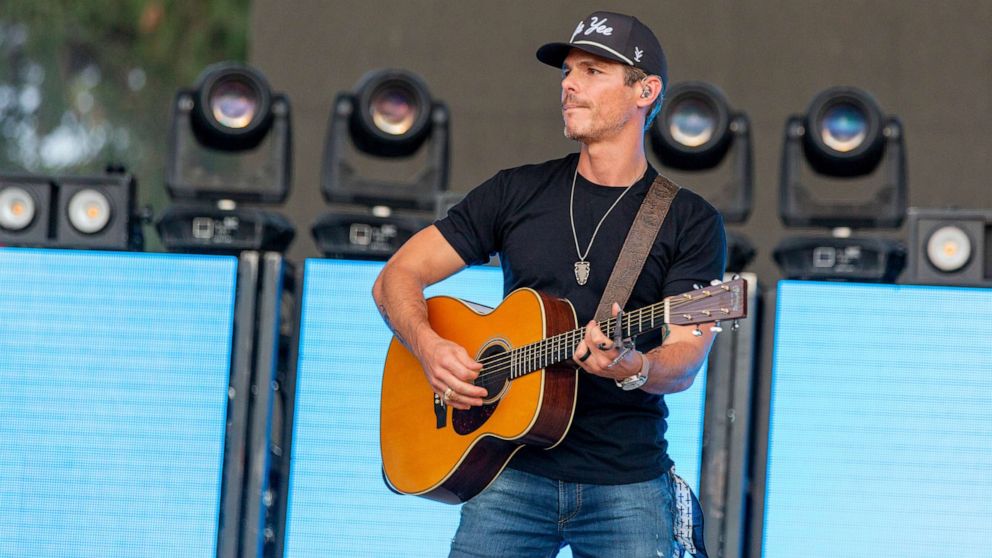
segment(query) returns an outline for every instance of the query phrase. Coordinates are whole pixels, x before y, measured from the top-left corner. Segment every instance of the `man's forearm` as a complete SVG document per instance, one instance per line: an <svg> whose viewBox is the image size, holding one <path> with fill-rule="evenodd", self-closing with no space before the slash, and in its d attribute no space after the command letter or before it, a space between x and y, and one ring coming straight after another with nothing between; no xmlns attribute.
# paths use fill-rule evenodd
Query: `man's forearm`
<svg viewBox="0 0 992 558"><path fill-rule="evenodd" d="M649 360L648 380L640 389L656 394L665 394L681 392L691 387L695 377L703 362L708 351L700 355L698 346L684 342L676 342L660 346L642 355Z"/></svg>
<svg viewBox="0 0 992 558"><path fill-rule="evenodd" d="M411 276L400 271L386 268L377 280L372 293L378 309L387 326L391 329L398 339L402 343L415 354L419 354L425 336L436 335L430 326L428 318L427 306L423 293L423 286Z"/></svg>

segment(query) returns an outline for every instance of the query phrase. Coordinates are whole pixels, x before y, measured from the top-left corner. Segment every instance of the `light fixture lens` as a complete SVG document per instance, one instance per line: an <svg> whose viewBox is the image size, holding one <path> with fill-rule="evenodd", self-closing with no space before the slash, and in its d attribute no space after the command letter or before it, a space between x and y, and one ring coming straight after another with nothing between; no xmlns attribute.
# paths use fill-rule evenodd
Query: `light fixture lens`
<svg viewBox="0 0 992 558"><path fill-rule="evenodd" d="M716 131L717 117L711 107L700 100L691 98L679 102L673 107L669 123L669 129L672 139L687 147L694 148L706 144L714 135Z"/></svg>
<svg viewBox="0 0 992 558"><path fill-rule="evenodd" d="M24 229L33 221L35 214L35 205L33 197L24 189L16 187L7 187L0 191L0 226L8 230L16 231Z"/></svg>
<svg viewBox="0 0 992 558"><path fill-rule="evenodd" d="M966 265L971 255L971 241L967 234L957 226L949 225L937 229L930 237L927 243L927 255L930 263L939 270L948 273L958 271Z"/></svg>
<svg viewBox="0 0 992 558"><path fill-rule="evenodd" d="M824 112L820 123L821 139L826 146L841 153L846 153L854 150L863 144L867 136L868 130L867 115L855 105L847 103L840 103L831 107Z"/></svg>
<svg viewBox="0 0 992 558"><path fill-rule="evenodd" d="M81 233L88 234L94 234L104 229L109 222L111 215L111 205L106 196L97 190L85 189L77 192L69 200L67 211L70 224Z"/></svg>
<svg viewBox="0 0 992 558"><path fill-rule="evenodd" d="M370 115L375 126L380 130L388 134L398 136L407 133L413 126L421 109L418 105L414 96L404 88L393 85L385 85L373 93L369 106Z"/></svg>
<svg viewBox="0 0 992 558"><path fill-rule="evenodd" d="M239 79L227 79L219 81L209 94L209 102L211 113L218 123L226 127L234 129L242 129L248 126L257 115L259 106L259 99L254 89L249 85Z"/></svg>

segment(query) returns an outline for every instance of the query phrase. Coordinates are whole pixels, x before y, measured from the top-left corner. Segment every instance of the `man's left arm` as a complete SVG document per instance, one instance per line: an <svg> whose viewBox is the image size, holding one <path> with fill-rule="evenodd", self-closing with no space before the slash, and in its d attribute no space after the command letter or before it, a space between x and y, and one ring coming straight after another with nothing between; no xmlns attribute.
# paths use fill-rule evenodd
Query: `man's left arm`
<svg viewBox="0 0 992 558"><path fill-rule="evenodd" d="M694 335L695 325L672 325L661 345L647 352L630 351L617 360L621 353L592 320L587 326L584 338L577 347L573 360L590 373L619 381L638 374L647 376L647 380L639 389L656 394L676 393L688 389L709 352L715 335L711 330L713 323L698 324L700 336ZM710 278L722 277L725 263L726 241L722 217L714 209L693 217L679 236L680 240L676 251L678 256L667 273L663 292L667 294L686 292L695 283L706 284ZM615 317L620 307L614 303L612 312Z"/></svg>

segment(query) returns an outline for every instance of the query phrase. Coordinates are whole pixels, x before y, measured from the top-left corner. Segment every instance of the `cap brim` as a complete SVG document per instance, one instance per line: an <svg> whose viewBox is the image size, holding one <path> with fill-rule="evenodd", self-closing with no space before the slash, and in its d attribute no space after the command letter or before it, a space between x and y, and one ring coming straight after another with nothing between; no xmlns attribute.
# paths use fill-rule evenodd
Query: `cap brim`
<svg viewBox="0 0 992 558"><path fill-rule="evenodd" d="M542 46L537 50L536 55L537 59L543 63L560 69L571 48L569 43L549 43Z"/></svg>
<svg viewBox="0 0 992 558"><path fill-rule="evenodd" d="M562 43L549 43L542 46L537 50L536 55L537 59L546 64L560 69L569 53L573 48L581 50L597 56L625 64L630 64L607 50L594 45Z"/></svg>

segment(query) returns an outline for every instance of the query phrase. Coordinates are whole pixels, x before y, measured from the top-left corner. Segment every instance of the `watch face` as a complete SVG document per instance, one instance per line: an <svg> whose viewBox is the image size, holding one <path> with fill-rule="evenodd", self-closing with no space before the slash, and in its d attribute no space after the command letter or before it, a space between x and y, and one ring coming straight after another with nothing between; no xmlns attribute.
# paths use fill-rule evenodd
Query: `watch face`
<svg viewBox="0 0 992 558"><path fill-rule="evenodd" d="M638 388L645 384L648 378L647 375L638 374L624 379L615 383L625 391L633 390Z"/></svg>

